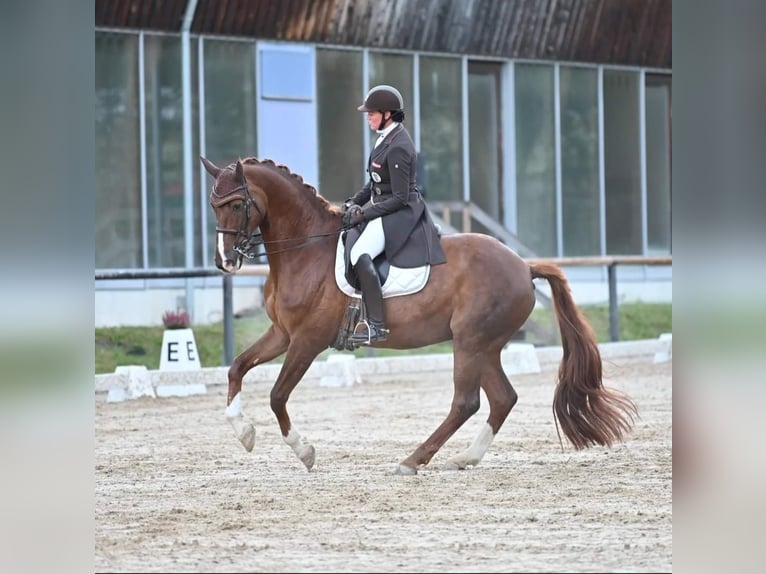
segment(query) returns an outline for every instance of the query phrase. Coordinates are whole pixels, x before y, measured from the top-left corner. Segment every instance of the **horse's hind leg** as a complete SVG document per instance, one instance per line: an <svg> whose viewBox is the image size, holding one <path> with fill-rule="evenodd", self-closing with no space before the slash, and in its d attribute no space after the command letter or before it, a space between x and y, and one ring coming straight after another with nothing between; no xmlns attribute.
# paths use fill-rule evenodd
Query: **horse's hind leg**
<svg viewBox="0 0 766 574"><path fill-rule="evenodd" d="M480 390L479 381L484 357L458 352L456 349L454 359L454 387L453 400L448 415L436 431L408 457L399 463L395 473L409 475L416 474L418 467L428 464L431 459L453 434L474 414L480 409Z"/></svg>
<svg viewBox="0 0 766 574"><path fill-rule="evenodd" d="M255 343L235 358L228 372L228 386L227 407L225 413L238 438L248 452L253 450L255 438L255 428L252 422L244 419L240 397L243 379L247 372L258 364L269 361L285 352L289 343L289 338L283 332L272 325Z"/></svg>
<svg viewBox="0 0 766 574"><path fill-rule="evenodd" d="M486 362L482 367L481 386L487 396L490 407L490 412L487 422L469 448L461 453L450 458L445 464L445 470L456 470L478 465L516 402L518 397L515 391L503 371L499 352L486 358Z"/></svg>

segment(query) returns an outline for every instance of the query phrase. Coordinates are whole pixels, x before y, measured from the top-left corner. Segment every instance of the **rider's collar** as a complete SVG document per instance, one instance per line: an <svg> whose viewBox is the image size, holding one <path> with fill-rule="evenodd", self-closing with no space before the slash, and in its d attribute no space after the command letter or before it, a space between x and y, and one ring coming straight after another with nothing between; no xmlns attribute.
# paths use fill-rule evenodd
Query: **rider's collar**
<svg viewBox="0 0 766 574"><path fill-rule="evenodd" d="M383 138L389 134L396 126L400 125L399 122L391 122L393 123L386 128L382 130L377 130L375 131L382 136Z"/></svg>

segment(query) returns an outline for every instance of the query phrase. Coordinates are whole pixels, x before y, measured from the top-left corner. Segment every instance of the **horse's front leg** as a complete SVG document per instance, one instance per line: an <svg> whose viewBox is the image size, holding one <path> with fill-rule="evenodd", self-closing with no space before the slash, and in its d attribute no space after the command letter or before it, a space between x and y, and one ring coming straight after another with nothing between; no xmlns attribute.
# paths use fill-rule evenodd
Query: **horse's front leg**
<svg viewBox="0 0 766 574"><path fill-rule="evenodd" d="M315 450L313 446L305 441L292 425L286 406L289 396L310 366L312 362L326 345L311 344L304 340L298 343L294 340L290 343L283 366L271 392L270 399L271 408L276 416L285 443L289 445L302 463L306 466L307 470L311 470L315 462Z"/></svg>
<svg viewBox="0 0 766 574"><path fill-rule="evenodd" d="M228 390L226 416L233 428L237 437L248 452L253 450L255 439L255 428L251 421L245 419L242 409L241 400L242 381L247 372L258 364L269 361L285 352L289 343L289 337L282 331L272 324L267 331L252 345L235 358L228 372Z"/></svg>

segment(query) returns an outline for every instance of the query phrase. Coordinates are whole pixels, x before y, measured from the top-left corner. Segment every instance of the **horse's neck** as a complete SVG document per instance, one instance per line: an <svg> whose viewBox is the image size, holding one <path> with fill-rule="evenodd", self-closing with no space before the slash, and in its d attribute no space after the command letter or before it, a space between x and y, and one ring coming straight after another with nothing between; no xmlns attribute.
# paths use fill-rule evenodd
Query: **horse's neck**
<svg viewBox="0 0 766 574"><path fill-rule="evenodd" d="M267 172L260 172L257 182L266 195L268 203L266 220L261 227L263 238L267 245L267 252L275 254L279 252L285 253L287 257L279 257L279 267L297 265L305 265L306 261L334 257L337 235L322 236L331 233L341 224L333 221L331 214L317 198L309 195L312 191L301 189L286 178L270 170ZM328 244L332 242L332 248L328 249Z"/></svg>
<svg viewBox="0 0 766 574"><path fill-rule="evenodd" d="M278 285L283 283L280 278L287 280L289 284L294 283L295 277L300 277L302 284L310 290L318 288L333 270L338 234L332 234L332 227L322 223L322 219L317 217L308 220L294 213L282 214L274 214L270 211L267 223L261 227L269 265Z"/></svg>
<svg viewBox="0 0 766 574"><path fill-rule="evenodd" d="M267 224L262 227L264 239L278 240L300 238L327 232L333 227L329 224L330 218L329 213L324 212L316 206L310 205L310 201L285 203L284 198L280 198L280 202L277 206L270 200L266 218Z"/></svg>
<svg viewBox="0 0 766 574"><path fill-rule="evenodd" d="M265 239L265 233L273 234L275 239L302 237L311 233L316 233L318 229L325 227L330 215L315 197L309 196L310 191L301 189L296 183L290 180L290 176L281 174L273 169L265 166L261 166L252 172L255 181L265 194L268 202L267 212L268 230L263 229Z"/></svg>

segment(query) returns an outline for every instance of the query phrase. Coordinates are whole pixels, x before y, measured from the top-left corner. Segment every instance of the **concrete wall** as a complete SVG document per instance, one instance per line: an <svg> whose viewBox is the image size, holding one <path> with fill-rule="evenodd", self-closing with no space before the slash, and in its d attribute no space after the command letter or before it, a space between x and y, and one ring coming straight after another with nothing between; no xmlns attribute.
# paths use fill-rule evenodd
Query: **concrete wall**
<svg viewBox="0 0 766 574"><path fill-rule="evenodd" d="M95 291L95 327L132 326L147 326L162 325L162 315L167 311L185 307L186 288L163 288L161 289L135 289L131 290L107 289ZM222 287L193 287L193 305L192 316L193 324L208 324L223 321L223 298ZM262 308L262 287L258 286L238 287L233 288L233 309L236 314L255 307Z"/></svg>

